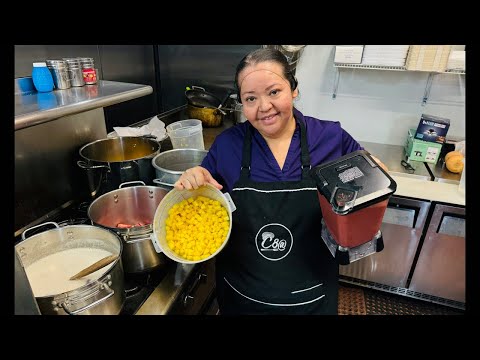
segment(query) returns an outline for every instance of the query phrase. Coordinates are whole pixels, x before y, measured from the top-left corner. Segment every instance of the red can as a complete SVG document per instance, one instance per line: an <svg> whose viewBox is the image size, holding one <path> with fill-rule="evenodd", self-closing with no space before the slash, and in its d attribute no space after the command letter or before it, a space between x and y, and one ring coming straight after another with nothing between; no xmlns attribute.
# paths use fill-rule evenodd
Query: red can
<svg viewBox="0 0 480 360"><path fill-rule="evenodd" d="M82 71L83 77L85 84L96 84L97 82L97 77L96 70L93 68L83 68Z"/></svg>

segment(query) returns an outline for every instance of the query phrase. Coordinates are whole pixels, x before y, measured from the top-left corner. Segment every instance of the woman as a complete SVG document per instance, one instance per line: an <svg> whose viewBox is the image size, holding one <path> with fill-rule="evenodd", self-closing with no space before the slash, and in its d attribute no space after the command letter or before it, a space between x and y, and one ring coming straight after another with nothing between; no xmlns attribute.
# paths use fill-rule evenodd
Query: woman
<svg viewBox="0 0 480 360"><path fill-rule="evenodd" d="M227 129L216 138L201 166L186 170L175 184L176 189L195 189L207 183L229 192L237 208L233 215L233 226L228 244L216 258L216 280L217 298L221 314L337 314L338 296L338 265L321 238L321 214L315 181L309 175L310 168L362 148L337 122L320 120L312 117L305 116L292 105L298 94L297 81L289 69L285 56L276 49L259 49L247 55L237 66L235 83L247 122Z"/></svg>

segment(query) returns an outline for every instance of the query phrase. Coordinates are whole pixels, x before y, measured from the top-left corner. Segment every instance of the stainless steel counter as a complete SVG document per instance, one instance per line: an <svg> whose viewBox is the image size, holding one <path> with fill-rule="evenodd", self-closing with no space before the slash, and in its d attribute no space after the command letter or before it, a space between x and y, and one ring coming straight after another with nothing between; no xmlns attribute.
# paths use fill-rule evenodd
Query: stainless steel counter
<svg viewBox="0 0 480 360"><path fill-rule="evenodd" d="M100 80L96 85L86 85L82 87L74 87L63 90L56 90L46 93L31 92L20 94L15 94L15 130L17 130L53 120L65 116L75 114L97 108L104 107L148 95L153 92L153 87L146 85Z"/></svg>
<svg viewBox="0 0 480 360"><path fill-rule="evenodd" d="M140 308L135 315L166 315L173 305L187 284L187 278L191 275L193 270L198 265L192 264L184 264L178 263L171 268L167 274Z"/></svg>
<svg viewBox="0 0 480 360"><path fill-rule="evenodd" d="M427 165L431 171L434 177L434 181L454 184L458 184L460 183L461 173L457 174L451 172L446 169L444 160L443 159L439 159L437 163L438 164L427 164Z"/></svg>
<svg viewBox="0 0 480 360"><path fill-rule="evenodd" d="M411 173L401 165L401 161L406 159L403 146L366 142L359 142L366 150L385 164L389 169L388 173L393 175L413 178L430 181L432 178L424 162L410 161L409 163L412 167L415 170Z"/></svg>

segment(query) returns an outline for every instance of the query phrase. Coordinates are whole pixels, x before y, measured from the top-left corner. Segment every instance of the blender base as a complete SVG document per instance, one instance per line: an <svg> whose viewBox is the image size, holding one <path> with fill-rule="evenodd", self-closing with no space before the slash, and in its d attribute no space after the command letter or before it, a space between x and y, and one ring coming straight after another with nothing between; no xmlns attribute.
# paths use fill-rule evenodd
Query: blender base
<svg viewBox="0 0 480 360"><path fill-rule="evenodd" d="M372 239L360 245L351 248L338 245L328 229L323 219L321 221L322 226L321 237L332 255L337 260L340 265L347 265L362 258L370 255L376 252L382 251L384 247L383 239L380 229Z"/></svg>

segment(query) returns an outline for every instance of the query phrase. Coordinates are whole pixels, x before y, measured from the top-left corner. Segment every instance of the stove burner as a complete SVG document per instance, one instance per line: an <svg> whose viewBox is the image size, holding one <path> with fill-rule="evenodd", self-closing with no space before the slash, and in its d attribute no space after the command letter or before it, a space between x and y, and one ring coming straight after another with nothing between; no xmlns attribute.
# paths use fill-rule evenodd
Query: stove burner
<svg viewBox="0 0 480 360"><path fill-rule="evenodd" d="M88 211L89 205L90 207L91 202L86 201L81 203L77 206L77 210L80 212L84 212L86 214Z"/></svg>
<svg viewBox="0 0 480 360"><path fill-rule="evenodd" d="M138 293L142 288L138 285L133 284L125 282L125 289L126 297L129 297L134 295Z"/></svg>

